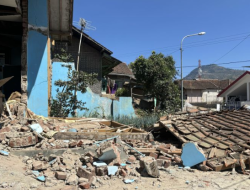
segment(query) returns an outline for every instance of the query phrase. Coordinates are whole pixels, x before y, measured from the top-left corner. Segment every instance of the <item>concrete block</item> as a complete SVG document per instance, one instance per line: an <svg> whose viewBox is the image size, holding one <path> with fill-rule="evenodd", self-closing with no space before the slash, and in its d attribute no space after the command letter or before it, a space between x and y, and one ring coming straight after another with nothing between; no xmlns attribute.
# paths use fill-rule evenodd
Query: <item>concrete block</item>
<svg viewBox="0 0 250 190"><path fill-rule="evenodd" d="M66 173L64 172L57 172L56 171L55 176L58 180L65 180L66 178Z"/></svg>
<svg viewBox="0 0 250 190"><path fill-rule="evenodd" d="M32 166L33 170L42 170L43 168L43 163L40 161L37 161L33 162Z"/></svg>
<svg viewBox="0 0 250 190"><path fill-rule="evenodd" d="M152 177L159 177L160 175L158 168L157 162L154 158L147 156L145 157L143 157L140 161L141 163L140 164L143 168L142 167L143 171L145 169L148 175Z"/></svg>
<svg viewBox="0 0 250 190"><path fill-rule="evenodd" d="M183 145L181 158L184 166L188 166L191 167L202 162L206 160L205 155L203 153L202 149L198 147L198 145L192 142L188 142Z"/></svg>
<svg viewBox="0 0 250 190"><path fill-rule="evenodd" d="M157 165L158 167L162 167L164 163L165 160L161 159L157 159L156 162L157 160Z"/></svg>

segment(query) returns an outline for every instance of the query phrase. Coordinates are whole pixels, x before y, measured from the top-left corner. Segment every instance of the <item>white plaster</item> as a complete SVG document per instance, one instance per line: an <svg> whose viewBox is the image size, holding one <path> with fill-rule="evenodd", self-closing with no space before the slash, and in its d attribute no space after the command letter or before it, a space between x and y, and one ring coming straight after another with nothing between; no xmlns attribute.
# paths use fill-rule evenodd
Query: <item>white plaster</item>
<svg viewBox="0 0 250 190"><path fill-rule="evenodd" d="M245 75L245 76L238 81L232 86L219 96L222 97L226 97L226 95L228 96L229 94L236 90L244 84L250 82L250 75L248 74Z"/></svg>

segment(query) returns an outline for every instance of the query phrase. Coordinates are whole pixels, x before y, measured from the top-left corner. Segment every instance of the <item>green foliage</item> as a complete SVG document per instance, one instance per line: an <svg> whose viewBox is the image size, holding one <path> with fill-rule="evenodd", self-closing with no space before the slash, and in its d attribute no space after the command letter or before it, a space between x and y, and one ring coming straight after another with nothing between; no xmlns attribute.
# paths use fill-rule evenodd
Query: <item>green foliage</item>
<svg viewBox="0 0 250 190"><path fill-rule="evenodd" d="M130 95L128 90L125 88L120 88L116 91L115 96L119 97L122 96L129 96Z"/></svg>
<svg viewBox="0 0 250 190"><path fill-rule="evenodd" d="M173 112L177 111L180 107L181 100L180 99L180 94L178 86L175 84L173 82L177 74L175 66L175 62L172 56L165 56L161 53L158 54L154 52L152 52L151 56L147 59L142 56L136 59L134 63L130 65L135 73L135 76L138 82L143 84L143 87L146 94L150 94L157 99L160 104L160 108L169 112Z"/></svg>
<svg viewBox="0 0 250 190"><path fill-rule="evenodd" d="M77 71L72 69L71 65L70 65L66 63L73 62L71 55L66 52L66 51L62 49L60 55L57 54L56 57L66 64L62 66L68 68L67 76L67 80L63 81L64 80L57 80L54 84L58 87L56 91L57 91L57 93L56 98L51 100L51 110L50 115L56 117L66 117L70 114L75 117L75 110L79 109L80 110L88 109L84 107L85 102L81 102L83 101L77 99L77 97L75 93L76 91L80 91L81 93L85 93L89 85L93 85L96 81L97 74L88 74L82 71Z"/></svg>

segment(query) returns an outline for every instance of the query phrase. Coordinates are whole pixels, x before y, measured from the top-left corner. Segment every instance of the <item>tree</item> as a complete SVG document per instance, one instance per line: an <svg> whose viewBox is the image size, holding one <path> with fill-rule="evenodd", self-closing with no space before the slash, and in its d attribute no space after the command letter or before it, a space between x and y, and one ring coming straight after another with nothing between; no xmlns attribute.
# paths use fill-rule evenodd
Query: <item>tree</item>
<svg viewBox="0 0 250 190"><path fill-rule="evenodd" d="M145 93L149 94L157 99L157 101L160 105L160 108L169 112L177 111L180 107L180 94L178 86L173 82L176 77L177 73L175 66L175 62L172 56L165 56L161 53L157 54L154 52L152 52L151 56L148 58L141 56L134 61L131 65L138 83L142 83L144 88Z"/></svg>
<svg viewBox="0 0 250 190"><path fill-rule="evenodd" d="M56 58L65 63L66 64L61 66L69 68L68 69L67 76L67 80L59 80L55 81L54 85L58 86L56 98L51 99L51 110L50 115L56 117L66 117L70 114L75 117L75 110L79 109L80 110L86 110L88 109L83 106L87 103L77 99L75 92L76 91L80 91L81 93L85 93L89 85L93 85L96 81L97 74L92 73L90 74L80 71L73 70L71 65L67 63L74 62L74 61L71 55L67 53L64 49L62 49L60 54L56 54L55 57Z"/></svg>

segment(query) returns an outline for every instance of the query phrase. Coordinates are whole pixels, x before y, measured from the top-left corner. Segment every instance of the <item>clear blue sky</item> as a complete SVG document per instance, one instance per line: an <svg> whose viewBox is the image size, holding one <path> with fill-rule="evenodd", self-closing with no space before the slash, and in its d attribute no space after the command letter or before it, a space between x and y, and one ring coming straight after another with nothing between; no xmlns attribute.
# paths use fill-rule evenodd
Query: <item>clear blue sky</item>
<svg viewBox="0 0 250 190"><path fill-rule="evenodd" d="M141 55L148 57L153 50L167 55L173 52L172 56L176 62L176 67L180 67L180 51L179 51L181 39L186 35L205 31L206 35L187 38L184 40L183 65L183 75L186 75L195 68L184 67L191 65L197 65L200 58L202 66L213 63L222 63L246 60L250 60L250 35L250 18L250 0L158 0L93 0L89 1L81 0L74 0L74 15L73 20L78 21L80 17L90 21L92 25L96 27L95 31L90 30L87 32L90 36L113 52L113 56L126 63L132 62ZM221 65L229 68L245 70L242 65L250 65L250 61L245 63L237 63L226 65ZM232 52L228 52L238 44L239 44ZM241 44L238 43L245 39Z"/></svg>

